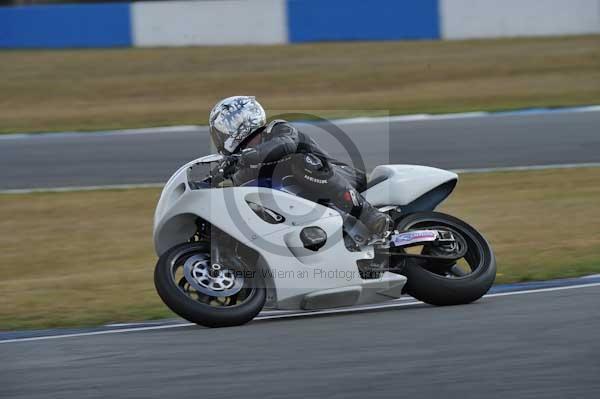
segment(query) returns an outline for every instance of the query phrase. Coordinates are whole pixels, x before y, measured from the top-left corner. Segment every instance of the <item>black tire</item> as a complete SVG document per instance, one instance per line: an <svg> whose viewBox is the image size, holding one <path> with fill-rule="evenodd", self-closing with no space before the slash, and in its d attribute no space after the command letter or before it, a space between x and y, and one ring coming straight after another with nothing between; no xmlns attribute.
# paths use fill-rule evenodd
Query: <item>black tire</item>
<svg viewBox="0 0 600 399"><path fill-rule="evenodd" d="M407 282L405 286L405 292L419 300L432 305L443 306L465 304L473 302L485 295L494 283L496 272L496 263L494 254L488 242L477 230L459 219L452 216L437 212L418 212L406 216L399 220L396 227L399 231L430 226L446 226L459 232L466 239L469 249L465 259L477 260L477 266L472 272L464 276L451 278L430 271L419 265L419 261L408 259L401 273L407 277Z"/></svg>
<svg viewBox="0 0 600 399"><path fill-rule="evenodd" d="M154 280L156 289L163 302L174 312L185 319L194 323L208 327L223 327L241 325L251 321L262 309L266 299L266 291L263 284L258 281L260 277L259 273L254 273L254 279L246 279L248 283L252 285L252 294L243 303L230 306L217 307L197 301L185 294L174 280L172 270L173 264L183 257L201 253L210 254L210 247L207 243L197 242L193 243L186 243L175 246L162 255L157 262L154 275Z"/></svg>

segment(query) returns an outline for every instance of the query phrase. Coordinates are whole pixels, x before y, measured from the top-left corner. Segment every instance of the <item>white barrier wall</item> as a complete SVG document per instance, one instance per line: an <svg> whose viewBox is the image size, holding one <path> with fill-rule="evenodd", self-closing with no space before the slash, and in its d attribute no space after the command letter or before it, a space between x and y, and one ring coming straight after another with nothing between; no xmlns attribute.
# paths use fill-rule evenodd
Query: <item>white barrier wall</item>
<svg viewBox="0 0 600 399"><path fill-rule="evenodd" d="M137 2L132 4L131 16L133 41L135 45L143 47L156 46L226 45L231 44L279 44L287 42L287 24L285 0L258 0L246 1L222 0L220 1L203 1Z"/></svg>
<svg viewBox="0 0 600 399"><path fill-rule="evenodd" d="M443 39L458 39L527 36L554 35L566 35L600 33L600 0L440 0L440 11L442 35Z"/></svg>
<svg viewBox="0 0 600 399"><path fill-rule="evenodd" d="M130 47L267 44L297 43L327 41L449 39L487 38L549 35L600 34L600 0L203 0L199 1L162 1L152 2L45 5L10 7L0 7L0 48L68 48L91 47Z"/></svg>

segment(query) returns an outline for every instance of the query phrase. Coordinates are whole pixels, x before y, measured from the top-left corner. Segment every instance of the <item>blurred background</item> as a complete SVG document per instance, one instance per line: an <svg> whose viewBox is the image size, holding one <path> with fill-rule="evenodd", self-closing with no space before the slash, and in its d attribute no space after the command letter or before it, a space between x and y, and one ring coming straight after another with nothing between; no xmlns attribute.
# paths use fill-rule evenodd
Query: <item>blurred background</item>
<svg viewBox="0 0 600 399"><path fill-rule="evenodd" d="M34 336L52 328L105 328L174 318L156 295L152 278L156 258L152 243L152 216L162 185L181 164L211 152L206 124L209 110L221 97L255 94L273 118L280 112L304 112L331 119L355 142L369 169L380 163L414 163L458 170L461 178L454 195L440 208L473 224L490 240L498 259L497 293L524 282L535 288L543 281L594 275L600 271L600 0L251 0L131 2L121 1L0 0L0 336L5 337ZM94 387L96 395L129 396L184 393L186 384L173 384L184 370L187 380L216 382L207 392L247 395L249 386L267 396L367 396L400 392L399 381L410 396L429 397L442 393L485 396L598 397L597 292L565 293L492 300L466 307L434 308L267 323L225 330L183 330L144 335L145 347L134 336L114 335L92 341L62 341L61 345L29 343L28 360L18 360L24 352L3 346L2 387L7 397L82 397L81 387ZM273 383L256 385L258 363L271 374ZM301 129L319 138L320 129L306 120L297 122ZM289 365L276 359L294 359L295 375L280 371ZM209 367L193 354L199 348L212 362ZM236 373L236 379L222 380L223 369ZM199 346L206 335L212 344ZM333 148L333 156L346 156ZM321 381L312 386L301 381Z"/></svg>

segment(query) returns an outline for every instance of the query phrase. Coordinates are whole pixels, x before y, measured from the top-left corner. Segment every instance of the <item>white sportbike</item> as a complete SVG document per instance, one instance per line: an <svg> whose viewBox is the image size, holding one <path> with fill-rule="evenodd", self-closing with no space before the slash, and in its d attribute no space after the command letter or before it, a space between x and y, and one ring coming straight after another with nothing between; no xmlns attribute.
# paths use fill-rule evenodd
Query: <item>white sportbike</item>
<svg viewBox="0 0 600 399"><path fill-rule="evenodd" d="M154 246L159 257L154 275L157 292L168 307L183 318L201 325L213 327L240 325L252 320L263 308L309 310L367 304L393 300L407 294L432 305L453 305L470 303L482 297L494 283L496 268L494 254L486 239L475 229L457 218L433 211L453 190L459 178L455 173L429 167L409 165L381 165L373 170L363 195L372 205L393 216L396 231L384 240L370 243L368 233L360 222L329 204L312 202L302 197L302 190L293 177L258 179L238 187L217 188L215 182L226 168L227 159L219 155L208 155L184 165L169 180L163 190L155 213L154 226ZM212 168L206 177L196 179L193 172L203 165Z"/></svg>

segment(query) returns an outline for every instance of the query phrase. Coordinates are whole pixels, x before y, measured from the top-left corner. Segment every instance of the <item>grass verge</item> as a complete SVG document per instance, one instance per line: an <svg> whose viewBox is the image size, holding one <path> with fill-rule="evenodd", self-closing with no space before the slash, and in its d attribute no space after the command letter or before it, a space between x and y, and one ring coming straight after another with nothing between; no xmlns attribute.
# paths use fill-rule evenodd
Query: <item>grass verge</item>
<svg viewBox="0 0 600 399"><path fill-rule="evenodd" d="M159 192L156 188L131 190L28 194L24 195L0 195L0 291L3 295L0 310L0 330L83 325L152 319L172 316L155 293L152 278L155 259L151 242L152 214ZM586 169L491 173L462 175L456 192L441 210L463 218L481 230L493 244L499 263L498 282L509 282L568 277L600 272L600 184L600 168Z"/></svg>
<svg viewBox="0 0 600 399"><path fill-rule="evenodd" d="M393 114L428 112L432 113L600 103L600 36L579 37L510 39L470 41L437 41L307 44L283 46L247 46L135 49L35 51L1 51L0 59L0 133L34 131L89 130L205 123L209 109L218 99L235 94L255 94L269 110L319 110L322 117L342 117L370 110L388 110ZM337 110L350 110L341 114Z"/></svg>

